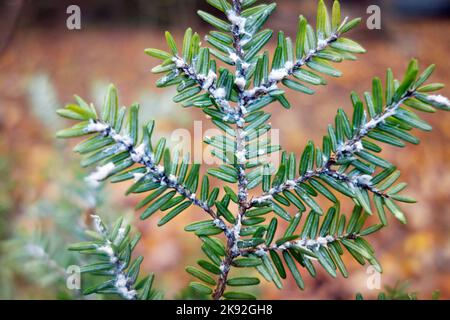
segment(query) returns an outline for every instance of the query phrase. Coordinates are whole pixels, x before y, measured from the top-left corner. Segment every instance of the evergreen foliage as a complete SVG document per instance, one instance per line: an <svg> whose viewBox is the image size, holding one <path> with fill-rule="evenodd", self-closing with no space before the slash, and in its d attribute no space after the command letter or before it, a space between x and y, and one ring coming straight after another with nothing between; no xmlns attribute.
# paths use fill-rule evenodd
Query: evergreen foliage
<svg viewBox="0 0 450 320"><path fill-rule="evenodd" d="M132 237L130 234L131 226L124 224L122 217L116 221L112 229L108 229L104 224L99 216L94 215L92 216L95 226L95 231L88 231L87 234L92 240L71 245L69 249L78 252L95 257L96 262L85 265L80 269L81 273L91 274L102 278L102 281L91 287L83 290L83 294L87 295L92 293L105 294L117 294L124 299L131 300L144 300L160 298L160 293L151 290L154 278L153 274L149 275L138 281L140 266L143 260L142 255L133 260L132 255L134 249L140 238L139 234Z"/></svg>
<svg viewBox="0 0 450 320"><path fill-rule="evenodd" d="M314 86L327 85L326 77L338 77L342 75L335 65L343 60L356 60L356 55L366 52L362 46L346 37L347 33L359 24L360 19L341 18L340 2L334 1L330 15L324 1L319 0L315 29L304 17L299 16L297 37L293 40L280 31L276 36L277 44L273 54L263 50L273 35L273 30L262 28L275 8L276 4L256 4L257 0L206 0L223 13L220 18L203 11L197 13L215 29L206 38L209 47L201 46L200 35L187 28L182 45L177 45L169 31L165 34L169 51L146 49L147 54L162 61L152 72L163 75L157 82L158 87L176 86L177 93L173 99L184 107L199 107L224 134L204 139L212 148L212 154L223 162L219 167L209 168L206 175L200 176L200 164L190 162L190 155L170 152L164 138L155 141L152 137L155 125L152 120L139 131L138 124L139 105L135 104L128 108L120 108L115 87L110 85L100 115L94 106L77 97L75 102L58 111L61 116L78 121L73 127L57 132L60 138L90 136L73 149L83 155L82 167L97 165L97 169L87 179L93 186L109 178L112 182L133 181L127 193L147 193L146 197L137 205L143 220L155 214L161 215L158 226L165 225L192 205L204 211L205 219L186 226L185 230L200 238L206 259L198 261L198 266L190 266L185 269L195 279L190 286L196 291L216 299L254 299L252 294L240 290L261 283L258 277L230 277L230 270L236 268L256 269L262 278L282 288L282 280L290 272L300 289L304 289L305 272L315 277L318 268L322 268L333 277L349 275L341 255L347 252L362 265L367 263L382 271L374 250L365 237L386 227L388 212L404 224L406 219L401 203L411 203L416 201L403 194L406 184L398 181L400 173L394 165L379 155L382 143L398 147L420 143L412 129L431 131L431 126L418 116L417 112L434 112L438 109L449 111L449 99L431 93L442 88L442 84L426 82L434 70L434 64L420 72L417 60L411 60L403 76L397 80L389 68L384 83L378 78L373 79L371 88L361 96L351 93L352 115L339 109L320 145L310 140L301 155L282 151L279 167L262 160L262 156L282 149L261 137L271 129L265 107L277 101L285 108L291 107L284 90L293 90L305 94L314 94ZM130 254L137 240L115 241L120 220L113 231L98 232L99 241L107 241L116 260L85 267L87 271L97 273L107 269L112 278L91 292L111 291L124 269L110 269L123 259L128 263ZM137 275L139 257L126 273L131 286L122 296L128 299ZM341 212L339 200L343 195L354 202L354 208L350 215ZM136 297L150 298L151 278L143 278L143 292ZM72 250L94 250L98 255L98 247L92 245L76 246ZM329 200L329 208L322 208L316 200L319 195ZM377 224L367 225L366 220L370 215L379 215ZM224 186L211 188L210 179L219 179ZM278 231L278 226L283 223L287 226Z"/></svg>

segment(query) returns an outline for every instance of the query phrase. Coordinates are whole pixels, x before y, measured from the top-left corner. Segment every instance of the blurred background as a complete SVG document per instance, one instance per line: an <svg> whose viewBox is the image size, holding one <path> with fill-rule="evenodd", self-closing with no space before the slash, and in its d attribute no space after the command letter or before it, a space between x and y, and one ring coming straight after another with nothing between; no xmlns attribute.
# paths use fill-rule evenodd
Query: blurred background
<svg viewBox="0 0 450 320"><path fill-rule="evenodd" d="M156 286L164 291L166 298L181 297L180 292L190 281L183 268L201 256L198 240L182 231L184 225L202 217L194 208L162 229L156 226L156 216L143 222L135 217L132 206L141 199L137 196L124 197L127 184L115 185L107 184L100 190L88 190L82 178L89 173L78 166L80 158L71 151L74 142L56 141L53 133L68 124L54 115L56 109L71 101L74 93L100 106L108 83L113 83L118 87L121 105L140 102L142 120L157 119L157 136L168 136L177 127L193 131L193 120L205 120L199 110L183 109L171 102L172 90L154 88L156 77L149 72L157 62L143 53L148 46L164 49L163 32L170 29L179 41L188 26L203 35L210 29L195 14L197 9L215 11L202 0L97 0L42 0L38 1L0 0L0 298L31 298L36 299L79 298L79 293L65 289L65 267L83 262L66 250L68 244L82 240L89 214L95 211L107 221L112 221L120 215L126 216L144 235L137 252L145 256L143 270L156 273ZM412 56L418 58L423 68L434 62L438 66L432 81L450 84L449 54L450 50L450 0L349 1L342 0L344 15L363 17L363 24L350 35L368 50L357 62L348 62L338 66L344 73L343 78L329 80L329 85L318 89L314 96L290 94L293 109L288 112L276 104L270 107L273 127L280 129L281 143L284 149L300 153L309 138L319 142L339 106L350 111L349 96L352 89L359 93L370 88L373 75L383 78L386 68L390 66L399 77ZM375 247L384 270L381 280L382 290L386 286L417 293L419 298L430 298L433 291L439 290L443 299L450 299L450 169L450 113L422 116L435 127L431 134L416 133L423 142L418 146L410 146L403 152L387 146L383 152L385 156L401 169L404 181L409 184L409 194L418 200L417 204L404 208L408 215L409 224L404 227L391 217L388 228L369 238ZM268 284L260 285L260 296L267 299L353 299L356 292L362 292L366 297L375 298L379 291L367 289L368 271L348 258L350 278L334 280L324 272L319 272L317 279L311 279L305 272L306 291L298 291L293 281L287 281L281 291ZM267 26L294 36L298 15L303 14L313 20L317 1L279 0L277 9ZM68 30L66 26L66 7L75 3L81 7L81 30ZM376 3L381 9L381 30L370 30L366 27L367 7ZM447 87L442 93L449 97L450 91Z"/></svg>

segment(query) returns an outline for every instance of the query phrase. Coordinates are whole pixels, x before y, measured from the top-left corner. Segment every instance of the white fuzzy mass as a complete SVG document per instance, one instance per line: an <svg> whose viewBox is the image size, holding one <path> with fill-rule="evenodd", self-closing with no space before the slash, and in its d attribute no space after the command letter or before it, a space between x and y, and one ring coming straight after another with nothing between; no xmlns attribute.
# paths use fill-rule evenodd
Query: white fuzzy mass
<svg viewBox="0 0 450 320"><path fill-rule="evenodd" d="M116 257L113 249L109 243L106 244L97 248L97 251L103 253L105 253L109 258L111 263L113 263L117 262L117 257Z"/></svg>
<svg viewBox="0 0 450 320"><path fill-rule="evenodd" d="M229 55L229 57L232 61L236 63L239 58L237 54L235 52L231 52Z"/></svg>
<svg viewBox="0 0 450 320"><path fill-rule="evenodd" d="M245 32L246 18L239 15L233 10L229 10L227 13L228 20L235 26L237 26L240 34L244 34Z"/></svg>
<svg viewBox="0 0 450 320"><path fill-rule="evenodd" d="M272 70L270 74L269 75L269 80L272 81L279 81L285 78L288 74L286 69L282 68L280 69L276 69Z"/></svg>
<svg viewBox="0 0 450 320"><path fill-rule="evenodd" d="M240 76L235 79L235 83L238 88L242 90L245 88L246 82L245 78L241 76Z"/></svg>
<svg viewBox="0 0 450 320"><path fill-rule="evenodd" d="M102 224L102 222L100 216L92 214L91 216L94 222L94 226L96 231L101 234L104 234L105 232L105 230Z"/></svg>
<svg viewBox="0 0 450 320"><path fill-rule="evenodd" d="M242 151L238 151L235 153L237 160L238 158L238 161L242 163L246 161L246 151L244 150L240 150Z"/></svg>
<svg viewBox="0 0 450 320"><path fill-rule="evenodd" d="M131 159L135 162L137 163L141 161L144 156L145 156L146 146L144 143L141 143L141 144L133 150L135 151L131 153Z"/></svg>
<svg viewBox="0 0 450 320"><path fill-rule="evenodd" d="M92 173L87 177L85 179L90 186L96 187L99 185L100 181L104 180L115 168L115 167L114 163L110 162L103 166L99 166L96 171Z"/></svg>
<svg viewBox="0 0 450 320"><path fill-rule="evenodd" d="M146 175L143 173L135 172L137 173L133 173L133 178L135 182L139 181Z"/></svg>
<svg viewBox="0 0 450 320"><path fill-rule="evenodd" d="M450 107L450 101L447 97L440 95L429 95L427 98L429 101L438 103L439 104L446 105L444 106Z"/></svg>
<svg viewBox="0 0 450 320"><path fill-rule="evenodd" d="M225 98L226 94L226 90L223 88L217 88L214 92L213 94L216 99L221 99Z"/></svg>
<svg viewBox="0 0 450 320"><path fill-rule="evenodd" d="M102 132L109 128L109 125L108 125L104 123L98 122L91 119L89 124L88 125L85 130L87 132Z"/></svg>
<svg viewBox="0 0 450 320"><path fill-rule="evenodd" d="M171 174L170 174L168 178L169 182L173 184L176 184L177 182L177 177L175 175Z"/></svg>
<svg viewBox="0 0 450 320"><path fill-rule="evenodd" d="M121 274L119 274L116 279L114 285L116 288L118 293L124 298L128 300L134 299L137 293L135 290L131 290L127 288L128 279L125 275Z"/></svg>
<svg viewBox="0 0 450 320"><path fill-rule="evenodd" d="M368 175L361 175L356 178L358 184L362 186L370 186L371 184L372 176Z"/></svg>
<svg viewBox="0 0 450 320"><path fill-rule="evenodd" d="M293 62L289 61L287 61L284 66L283 68L276 69L272 70L270 74L269 75L269 80L272 81L280 81L284 79L284 78L288 76L294 66Z"/></svg>
<svg viewBox="0 0 450 320"><path fill-rule="evenodd" d="M214 71L210 70L209 71L207 76L200 77L204 79L202 87L204 90L208 90L214 83L215 79L216 81L217 76Z"/></svg>
<svg viewBox="0 0 450 320"><path fill-rule="evenodd" d="M185 66L185 62L184 60L180 58L175 57L172 59L175 64L177 68L181 68Z"/></svg>

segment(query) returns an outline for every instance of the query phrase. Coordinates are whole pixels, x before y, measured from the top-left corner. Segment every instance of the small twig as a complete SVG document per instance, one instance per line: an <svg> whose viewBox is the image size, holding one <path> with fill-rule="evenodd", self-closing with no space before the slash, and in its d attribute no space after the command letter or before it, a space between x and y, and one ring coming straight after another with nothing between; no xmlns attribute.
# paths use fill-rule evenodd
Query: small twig
<svg viewBox="0 0 450 320"><path fill-rule="evenodd" d="M315 177L325 174L338 179L365 189L385 198L389 196L367 183L358 183L358 175L351 177L343 173L339 173L331 168L341 159L352 155L362 148L361 140L372 130L382 123L388 118L393 115L403 103L404 101L413 96L416 92L407 92L400 100L395 102L390 105L385 106L384 111L365 124L361 126L353 138L348 140L337 148L339 149L326 162L323 166L317 168L313 171L309 171L293 180L289 180L277 187L273 188L269 191L259 196L252 199L251 204L251 208L255 205L272 199L273 196L286 190L294 188L300 184L305 182Z"/></svg>
<svg viewBox="0 0 450 320"><path fill-rule="evenodd" d="M244 256L248 256L250 254L262 255L270 251L282 251L287 250L291 248L301 248L306 250L310 250L312 253L317 250L321 247L325 247L329 244L343 239L354 240L358 238L360 234L350 233L340 236L335 236L329 235L318 237L314 239L302 239L298 240L288 241L279 245L276 244L268 245L263 244L253 248L245 248L240 250L240 255Z"/></svg>
<svg viewBox="0 0 450 320"><path fill-rule="evenodd" d="M281 81L288 77L301 68L305 65L314 57L321 51L327 48L330 44L334 42L340 37L340 33L333 33L332 35L323 41L323 43L314 48L303 57L294 63L287 63L284 70L282 77L278 78L269 79L257 87L244 91L245 101L246 106L250 104L256 100L264 96Z"/></svg>
<svg viewBox="0 0 450 320"><path fill-rule="evenodd" d="M181 195L188 199L195 205L201 208L214 219L217 219L223 222L221 218L217 214L206 202L199 199L182 184L178 183L176 177L169 176L164 172L164 168L154 163L153 155L145 150L145 145L141 145L137 147L133 145L132 141L127 137L119 134L107 123L103 122L100 120L93 120L87 129L89 133L97 132L106 137L110 137L117 143L115 144L127 151L130 155L131 160L136 163L145 166L147 172L138 179L143 179L146 175L150 175L154 180L175 190Z"/></svg>
<svg viewBox="0 0 450 320"><path fill-rule="evenodd" d="M196 82L203 90L207 91L214 100L216 104L222 112L228 115L232 118L236 118L236 114L235 109L231 107L229 103L225 98L223 91L216 87L216 80L217 76L214 72L207 75L201 75L196 73L194 67L182 58L180 57L175 57L174 60L176 67L178 71L184 73L188 77Z"/></svg>

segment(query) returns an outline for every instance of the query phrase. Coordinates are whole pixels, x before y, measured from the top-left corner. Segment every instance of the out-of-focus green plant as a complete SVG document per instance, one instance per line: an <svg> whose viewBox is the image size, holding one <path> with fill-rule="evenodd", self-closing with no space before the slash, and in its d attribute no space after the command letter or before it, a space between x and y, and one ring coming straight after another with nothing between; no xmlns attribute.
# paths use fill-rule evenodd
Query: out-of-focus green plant
<svg viewBox="0 0 450 320"><path fill-rule="evenodd" d="M22 209L24 213L10 220L10 232L7 238L0 243L0 258L2 262L2 268L1 272L2 286L1 298L46 298L50 299L61 298L65 299L80 298L81 291L68 289L66 284L69 274L66 269L71 265L80 266L87 263L86 257L74 254L67 250L70 245L81 240L90 240L89 235L85 231L92 220L90 215L95 213L98 208L108 212L108 222L116 218L119 212L124 213L125 209L119 210L117 206L103 189L93 189L89 187L74 165L63 161L57 161L52 164L52 170L58 177L52 177L49 188L52 194L44 193L38 200L27 205ZM82 284L87 287L94 285L98 279L85 278ZM61 175L67 168L73 166L72 175ZM126 213L126 222L132 221L131 216Z"/></svg>
<svg viewBox="0 0 450 320"><path fill-rule="evenodd" d="M399 281L392 287L386 286L384 292L380 292L377 298L379 300L419 300L417 292L410 292L409 289L410 283L407 281ZM440 291L436 289L431 296L431 300L439 300L440 296ZM356 296L356 300L363 300L363 295L358 293Z"/></svg>
<svg viewBox="0 0 450 320"><path fill-rule="evenodd" d="M90 188L76 163L65 158L60 142L49 151L54 153L48 166L42 168L42 174L47 182L41 190L32 190L33 186L29 186L28 193L39 193L39 199L24 202L13 215L13 197L12 193L15 182L11 176L11 163L13 156L0 158L0 174L3 178L0 188L0 263L0 295L0 299L23 298L43 298L52 299L59 298L66 299L83 297L80 290L68 290L66 282L69 275L66 271L68 266L84 264L86 259L67 250L69 246L75 242L88 239L85 230L92 214L99 208L108 212L107 222L110 222L117 218L119 211L123 214L126 210L117 210L121 207L113 202L111 196L101 188ZM47 74L41 73L30 77L27 89L30 109L42 126L44 132L50 133L63 126L62 119L54 116L59 102L54 84ZM95 284L87 277L83 283L87 286ZM132 221L132 216L125 214L127 223Z"/></svg>
<svg viewBox="0 0 450 320"><path fill-rule="evenodd" d="M25 213L11 221L11 234L1 244L3 273L8 274L9 281L3 282L2 285L12 281L14 285L10 285L10 290L17 290L17 292L10 292L11 297L32 297L33 293L32 286L47 288L41 297L48 298L55 298L61 295L68 297L73 294L65 289L66 277L66 267L72 264L80 264L80 257L75 257L67 252L67 246L77 240L83 233L85 227L82 218L88 202L78 200L92 197L92 194L82 194L74 177L69 185L59 182L60 190L66 190L67 194L58 196L57 200L41 199L23 208ZM21 277L21 281L17 281L16 276ZM82 202L84 207L79 207ZM89 210L93 210L89 205ZM26 290L22 288L30 288Z"/></svg>
<svg viewBox="0 0 450 320"><path fill-rule="evenodd" d="M82 265L85 259L66 250L69 245L81 239L86 239L85 230L89 214L92 214L97 206L103 207L111 213L110 218L115 216L115 210L101 203L106 197L102 190L93 190L88 188L82 176L78 174L65 178L53 179L54 186L52 195L44 194L42 198L23 207L24 213L10 220L10 233L6 239L0 243L0 248L2 263L2 290L2 298L70 298L79 297L80 292L76 290L68 290L66 286L67 273L66 268L71 265ZM53 171L58 172L58 167L53 165ZM61 164L67 170L67 163Z"/></svg>
<svg viewBox="0 0 450 320"><path fill-rule="evenodd" d="M61 128L62 122L58 118L54 111L60 106L60 101L58 97L57 90L47 73L36 73L31 76L28 82L27 89L28 106L30 107L32 113L47 130L45 131L50 132Z"/></svg>
<svg viewBox="0 0 450 320"><path fill-rule="evenodd" d="M263 109L276 101L286 108L291 106L285 95L285 88L308 94L314 93L310 86L326 85L325 76L339 77L341 73L332 63L356 59L355 54L366 52L361 45L344 36L360 23L360 19L342 19L339 2L335 1L330 16L323 0L318 1L316 28L312 27L302 15L299 19L297 35L295 41L278 32L276 49L271 60L268 52L261 52L272 36L273 30L261 28L277 6L273 3L254 5L257 0L206 0L223 14L226 21L201 10L197 13L216 29L205 38L210 47L201 46L201 36L188 28L180 48L168 31L166 35L169 52L158 49L146 49L145 53L162 61L152 72L164 74L157 82L158 87L176 86L177 92L173 100L185 107L199 107L224 134L204 139L222 165L211 169L201 178L199 163L191 163L189 155L172 152L163 138L153 142L154 122L150 122L139 131L139 104L134 104L129 108L119 108L117 90L111 84L100 115L94 106L77 97L76 102L57 112L62 116L79 122L75 126L57 132L60 138L91 136L73 149L83 155L82 166L99 166L87 179L93 186L111 177L112 182L135 180L127 193L149 193L136 207L143 210L140 218L145 220L159 211L164 213L157 226L164 225L192 206L205 213L205 220L188 225L184 230L194 233L202 242L201 248L208 260L198 260L198 266L188 266L185 270L197 280L189 285L198 292L214 299L252 299L254 295L233 288L250 288L260 283L260 278L240 274L233 278L230 272L238 268L256 269L263 278L281 288L283 279L290 273L300 289L305 287L299 267L304 268L313 278L317 275L315 260L332 277L349 275L341 255L347 252L360 264L370 263L378 272L383 271L375 256L375 250L365 238L387 225L386 212L391 212L402 224L407 222L399 203L412 203L416 200L399 193L406 188L406 183L396 183L400 175L396 167L378 154L382 150L380 142L403 148L407 143L418 144L420 140L411 133L413 128L430 131L432 127L417 115L416 111L431 112L450 109L448 98L430 93L444 87L440 84L425 84L435 68L433 64L420 73L417 60L411 60L403 77L397 80L389 68L384 86L379 78L373 78L371 92L365 92L363 100L355 93L351 94L352 116L339 109L320 146L310 141L300 156L282 151L280 165L269 162L264 156L280 150L280 146L272 144L266 134L271 130L270 114ZM355 205L350 216L341 212L338 195L348 196ZM315 199L319 194L331 202L330 209L323 209ZM366 224L367 217L378 214L379 222L371 225ZM220 179L221 187L210 188L210 178ZM288 225L283 232L277 231L279 223ZM218 66L217 60L231 68ZM295 213L288 212L289 208L295 208ZM273 218L265 220L271 212Z"/></svg>

